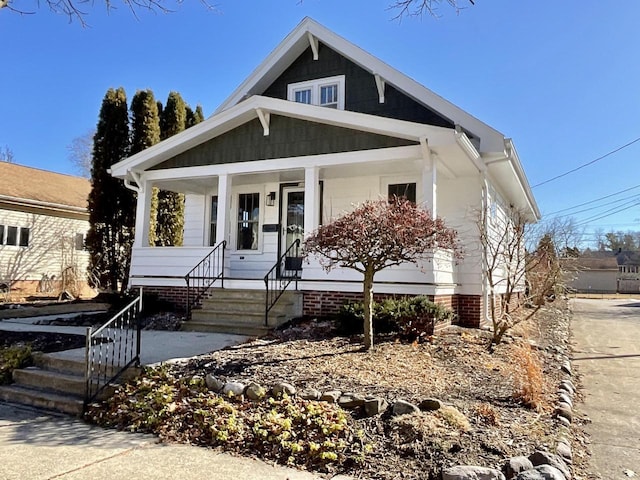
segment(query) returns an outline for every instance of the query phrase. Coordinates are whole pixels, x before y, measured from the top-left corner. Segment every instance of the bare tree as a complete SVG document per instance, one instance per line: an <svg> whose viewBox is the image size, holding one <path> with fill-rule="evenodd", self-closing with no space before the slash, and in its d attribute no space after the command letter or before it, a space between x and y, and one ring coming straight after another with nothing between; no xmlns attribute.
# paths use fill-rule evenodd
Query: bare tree
<svg viewBox="0 0 640 480"><path fill-rule="evenodd" d="M68 157L71 162L74 166L78 174L86 178L90 178L91 174L93 142L93 138L95 134L95 129L89 131L82 135L73 139L71 144L67 145Z"/></svg>
<svg viewBox="0 0 640 480"><path fill-rule="evenodd" d="M3 161L9 163L14 163L14 154L12 150L6 145L4 147L0 147L0 161Z"/></svg>
<svg viewBox="0 0 640 480"><path fill-rule="evenodd" d="M92 7L95 2L87 0L46 0L43 2L53 13L66 15L70 21L76 20L80 22L82 26L87 26L85 18L88 14L87 7ZM182 4L184 0L120 0L119 3L129 9L137 19L137 11L144 10L154 12L167 13L172 12L174 8ZM37 12L23 9L21 6L24 2L20 0L0 0L0 10L4 8L19 14L33 14ZM104 4L108 12L117 8L116 3L112 0L104 0ZM215 8L205 0L199 0L207 9ZM41 2L37 2L39 8Z"/></svg>
<svg viewBox="0 0 640 480"><path fill-rule="evenodd" d="M433 219L428 211L405 199L395 197L391 200L383 199L365 202L355 209L330 223L319 227L304 243L305 256L317 256L326 271L339 267L353 269L363 274L364 306L364 341L366 350L373 347L373 326L372 319L374 274L386 268L404 263L416 263L420 260L432 257L434 248L452 249L459 255L457 232L447 227L441 218Z"/></svg>
<svg viewBox="0 0 640 480"><path fill-rule="evenodd" d="M548 233L541 237L534 251L527 251L527 217L521 212L512 210L501 212L496 215L482 215L478 222L480 241L483 251L483 271L488 289L489 313L493 328L493 334L490 344L490 349L501 342L505 333L515 326L532 318L542 307L548 297L554 293L562 278L562 272L552 235Z"/></svg>
<svg viewBox="0 0 640 480"><path fill-rule="evenodd" d="M445 0L396 0L389 8L396 11L397 13L394 18L399 20L405 17L422 17L425 13L432 16L436 17L439 15L437 9ZM458 0L446 0L446 3L452 7L458 12L463 8ZM475 0L467 0L471 5L475 5Z"/></svg>

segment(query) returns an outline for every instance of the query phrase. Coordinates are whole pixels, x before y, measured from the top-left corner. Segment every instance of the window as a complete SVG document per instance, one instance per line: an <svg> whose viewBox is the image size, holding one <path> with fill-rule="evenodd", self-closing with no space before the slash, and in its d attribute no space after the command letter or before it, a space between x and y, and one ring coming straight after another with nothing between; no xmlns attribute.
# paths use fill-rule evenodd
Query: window
<svg viewBox="0 0 640 480"><path fill-rule="evenodd" d="M4 225L0 225L0 245L3 245L4 243L5 231L5 227Z"/></svg>
<svg viewBox="0 0 640 480"><path fill-rule="evenodd" d="M30 230L29 228L21 227L20 229L20 233L19 246L24 247L28 247L29 245L29 238Z"/></svg>
<svg viewBox="0 0 640 480"><path fill-rule="evenodd" d="M210 226L209 239L209 246L216 246L217 230L217 220L218 200L218 196L211 196Z"/></svg>
<svg viewBox="0 0 640 480"><path fill-rule="evenodd" d="M288 87L288 100L301 103L323 106L330 108L339 109L343 110L345 101L345 75L330 77L314 80L289 84Z"/></svg>
<svg viewBox="0 0 640 480"><path fill-rule="evenodd" d="M259 193L249 193L247 194L239 194L237 234L237 250L258 250L259 206Z"/></svg>
<svg viewBox="0 0 640 480"><path fill-rule="evenodd" d="M6 241L6 245L12 245L14 246L18 244L18 227L12 226L8 226L7 228Z"/></svg>
<svg viewBox="0 0 640 480"><path fill-rule="evenodd" d="M79 251L85 249L84 238L84 234L82 233L76 233L74 237L74 248Z"/></svg>
<svg viewBox="0 0 640 480"><path fill-rule="evenodd" d="M388 184L388 197L390 201L395 197L404 198L411 202L415 204L416 202L416 183L400 183L396 184Z"/></svg>

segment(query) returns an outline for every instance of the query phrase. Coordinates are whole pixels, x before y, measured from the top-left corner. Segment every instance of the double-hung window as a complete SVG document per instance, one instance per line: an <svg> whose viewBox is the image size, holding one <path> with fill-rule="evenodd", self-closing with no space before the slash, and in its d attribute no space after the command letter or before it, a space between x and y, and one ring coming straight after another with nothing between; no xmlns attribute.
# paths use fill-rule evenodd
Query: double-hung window
<svg viewBox="0 0 640 480"><path fill-rule="evenodd" d="M403 198L415 204L416 202L416 183L399 183L395 184L388 184L388 197L390 201L394 199L394 197Z"/></svg>
<svg viewBox="0 0 640 480"><path fill-rule="evenodd" d="M259 226L259 213L260 197L259 193L240 193L239 198L237 228L237 239L236 246L237 250L258 250Z"/></svg>
<svg viewBox="0 0 640 480"><path fill-rule="evenodd" d="M338 75L340 76L329 77L308 81L288 84L288 100L296 102L343 110L345 103L345 75Z"/></svg>

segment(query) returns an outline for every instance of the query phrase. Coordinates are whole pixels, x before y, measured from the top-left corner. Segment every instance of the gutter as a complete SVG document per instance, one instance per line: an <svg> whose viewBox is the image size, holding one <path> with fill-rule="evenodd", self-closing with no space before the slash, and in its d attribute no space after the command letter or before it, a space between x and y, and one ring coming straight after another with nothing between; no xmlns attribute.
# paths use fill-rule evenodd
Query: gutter
<svg viewBox="0 0 640 480"><path fill-rule="evenodd" d="M61 212L81 214L88 215L88 211L87 207L82 207L60 204L23 198L13 197L4 195L0 195L0 202L10 205L29 207L37 207L46 210Z"/></svg>
<svg viewBox="0 0 640 480"><path fill-rule="evenodd" d="M467 155L479 172L484 173L486 170L486 166L480 154L468 137L464 132L462 132L459 126L456 126L455 140Z"/></svg>

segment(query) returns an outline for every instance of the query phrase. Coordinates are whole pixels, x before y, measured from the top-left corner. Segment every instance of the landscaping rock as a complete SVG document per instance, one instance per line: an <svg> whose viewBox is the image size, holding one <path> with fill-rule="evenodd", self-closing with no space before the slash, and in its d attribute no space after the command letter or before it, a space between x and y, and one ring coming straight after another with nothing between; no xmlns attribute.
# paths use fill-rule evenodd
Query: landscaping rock
<svg viewBox="0 0 640 480"><path fill-rule="evenodd" d="M214 392L220 392L223 388L226 382L210 374L208 374L205 378L205 382L208 389Z"/></svg>
<svg viewBox="0 0 640 480"><path fill-rule="evenodd" d="M576 391L575 387L571 381L567 379L560 382L560 389L562 389L566 391L568 391L571 396L574 396Z"/></svg>
<svg viewBox="0 0 640 480"><path fill-rule="evenodd" d="M387 401L385 399L377 397L369 397L365 399L364 406L365 412L368 417L374 416L383 413L387 409L388 405Z"/></svg>
<svg viewBox="0 0 640 480"><path fill-rule="evenodd" d="M403 400L397 400L393 406L393 414L395 415L412 414L417 413L421 410L415 405Z"/></svg>
<svg viewBox="0 0 640 480"><path fill-rule="evenodd" d="M550 465L541 465L521 473L514 479L517 480L568 480L568 477L565 477L562 472L558 469Z"/></svg>
<svg viewBox="0 0 640 480"><path fill-rule="evenodd" d="M442 403L438 399L432 398L427 398L422 401L419 405L420 410L425 411L434 411L439 409L442 407Z"/></svg>
<svg viewBox="0 0 640 480"><path fill-rule="evenodd" d="M572 422L563 416L556 416L557 420L565 427L570 427Z"/></svg>
<svg viewBox="0 0 640 480"><path fill-rule="evenodd" d="M248 399L256 401L265 397L267 393L266 389L260 385L254 382L253 382L247 386L245 393Z"/></svg>
<svg viewBox="0 0 640 480"><path fill-rule="evenodd" d="M556 446L556 453L567 463L572 463L572 451L570 445L566 442L558 442Z"/></svg>
<svg viewBox="0 0 640 480"><path fill-rule="evenodd" d="M306 400L319 400L321 396L321 392L313 388L306 388L304 389L298 393L298 396Z"/></svg>
<svg viewBox="0 0 640 480"><path fill-rule="evenodd" d="M573 407L573 402L571 398L566 392L562 391L561 391L558 396L559 396L559 401L568 404L572 409Z"/></svg>
<svg viewBox="0 0 640 480"><path fill-rule="evenodd" d="M332 403L336 403L340 397L342 393L341 391L333 390L334 391L329 391L325 392L321 395L320 400Z"/></svg>
<svg viewBox="0 0 640 480"><path fill-rule="evenodd" d="M225 395L230 396L232 395L238 397L244 395L245 385L239 382L226 382L222 389L222 393Z"/></svg>
<svg viewBox="0 0 640 480"><path fill-rule="evenodd" d="M475 466L455 466L443 470L442 475L441 474L442 480L506 480L504 474L498 470L485 467Z"/></svg>
<svg viewBox="0 0 640 480"><path fill-rule="evenodd" d="M556 414L560 417L567 419L571 424L572 420L572 412L571 407L567 404L560 402L556 408Z"/></svg>
<svg viewBox="0 0 640 480"><path fill-rule="evenodd" d="M351 409L359 407L364 405L366 399L362 395L354 393L345 393L340 396L337 403L342 408L347 409Z"/></svg>
<svg viewBox="0 0 640 480"><path fill-rule="evenodd" d="M291 396L296 394L296 388L289 383L285 382L281 382L274 385L272 389L272 393L276 398L285 394Z"/></svg>
<svg viewBox="0 0 640 480"><path fill-rule="evenodd" d="M568 480L572 479L571 478L571 474L569 469L563 459L558 455L549 452L543 451L538 450L529 456L529 459L535 467L536 466L549 465L561 471L562 475Z"/></svg>
<svg viewBox="0 0 640 480"><path fill-rule="evenodd" d="M523 456L519 456L517 457L513 457L507 460L503 468L506 477L510 479L514 477L518 474L525 471L533 469L534 467L531 461L527 457Z"/></svg>
<svg viewBox="0 0 640 480"><path fill-rule="evenodd" d="M568 361L564 361L561 367L561 371L562 371L568 374L568 375L572 375L571 367L571 363Z"/></svg>

